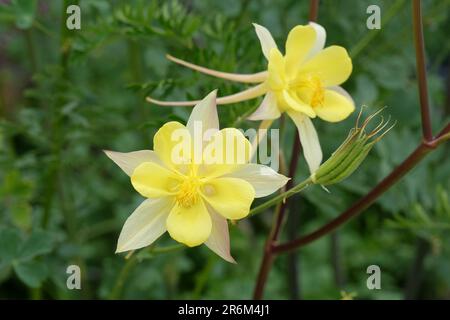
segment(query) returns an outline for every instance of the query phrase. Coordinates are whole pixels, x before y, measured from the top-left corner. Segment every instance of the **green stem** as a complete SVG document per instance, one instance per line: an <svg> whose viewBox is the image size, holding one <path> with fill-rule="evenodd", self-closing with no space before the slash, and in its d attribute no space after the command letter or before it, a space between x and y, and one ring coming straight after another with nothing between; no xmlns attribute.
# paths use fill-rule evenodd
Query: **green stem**
<svg viewBox="0 0 450 320"><path fill-rule="evenodd" d="M34 41L33 32L31 28L24 30L24 33L26 41L28 51L29 55L32 72L34 75L38 69L38 62L35 47Z"/></svg>
<svg viewBox="0 0 450 320"><path fill-rule="evenodd" d="M151 252L155 254L159 254L166 253L174 251L185 248L186 246L182 244L177 244L173 245L164 247L157 247L152 249Z"/></svg>
<svg viewBox="0 0 450 320"><path fill-rule="evenodd" d="M249 216L255 215L256 214L276 204L290 197L295 194L300 192L312 183L311 178L308 178L303 181L294 187L274 197L258 206L254 208L250 211Z"/></svg>
<svg viewBox="0 0 450 320"><path fill-rule="evenodd" d="M58 36L44 25L37 20L35 19L33 23L33 26L38 30L45 34L45 35L54 39Z"/></svg>
<svg viewBox="0 0 450 320"><path fill-rule="evenodd" d="M134 255L128 259L119 274L114 286L108 299L112 300L117 299L120 297L126 278L127 279L130 272L137 263L138 262L137 257L138 256Z"/></svg>
<svg viewBox="0 0 450 320"><path fill-rule="evenodd" d="M105 220L91 226L88 226L80 232L80 238L84 240L82 241L87 241L112 232L118 230L116 229L120 228L120 223L117 219L113 218L114 219Z"/></svg>
<svg viewBox="0 0 450 320"><path fill-rule="evenodd" d="M136 264L140 262L139 255L135 253L127 259L125 264L119 274L115 282L115 284L108 298L109 300L117 299L120 297L124 284L129 275L131 271L136 265ZM159 247L149 247L142 250L149 250L150 253L155 254L161 254L175 251L181 249L185 248L186 246L182 244L177 244L169 246L163 247L157 248Z"/></svg>

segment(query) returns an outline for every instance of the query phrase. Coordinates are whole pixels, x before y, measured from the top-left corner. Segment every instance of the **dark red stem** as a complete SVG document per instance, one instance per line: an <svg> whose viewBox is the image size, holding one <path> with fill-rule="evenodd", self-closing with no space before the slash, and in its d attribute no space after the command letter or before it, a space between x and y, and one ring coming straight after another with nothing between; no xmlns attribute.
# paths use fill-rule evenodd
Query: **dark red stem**
<svg viewBox="0 0 450 320"><path fill-rule="evenodd" d="M317 230L307 235L280 245L274 246L272 252L277 253L285 252L296 249L328 234L360 213L368 207L379 197L398 181L413 168L431 151L437 146L433 143L429 143L424 141L392 172L385 178L366 195L358 200L358 201L336 218Z"/></svg>
<svg viewBox="0 0 450 320"><path fill-rule="evenodd" d="M254 299L262 299L264 290L264 287L274 259L273 247L279 235L284 218L288 201L286 200L281 206L276 213L274 222L264 248L264 255L260 267L256 284L254 291ZM294 141L289 168L289 174L288 176L292 178L288 183L286 187L289 189L293 187L294 183L294 178L300 154L301 145L297 129L295 132ZM310 4L309 21L316 21L318 13L319 0L311 0Z"/></svg>
<svg viewBox="0 0 450 320"><path fill-rule="evenodd" d="M416 64L418 81L420 102L423 137L427 141L431 141L433 137L430 116L430 111L427 84L427 78L425 56L425 50L422 19L421 6L421 0L414 0L412 6L414 39L416 55Z"/></svg>

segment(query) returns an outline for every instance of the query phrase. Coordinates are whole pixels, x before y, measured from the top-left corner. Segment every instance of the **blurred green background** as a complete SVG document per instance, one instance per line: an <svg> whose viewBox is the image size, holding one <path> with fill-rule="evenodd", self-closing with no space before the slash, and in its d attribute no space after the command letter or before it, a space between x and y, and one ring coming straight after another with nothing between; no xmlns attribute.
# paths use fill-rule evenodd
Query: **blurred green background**
<svg viewBox="0 0 450 320"><path fill-rule="evenodd" d="M114 254L116 242L124 221L142 199L132 188L128 178L100 150L109 149L123 152L152 148L152 136L161 125L170 120L186 121L190 108L169 109L146 104L143 98L148 94L161 99L200 98L217 87L221 96L241 90L245 86L208 77L169 63L163 56L168 53L195 63L230 72L253 72L265 69L265 61L251 23L256 22L269 28L281 49L291 27L307 22L309 1L289 0L199 1L106 1L94 0L64 1L0 0L0 298L49 299L107 298L142 299L247 299L251 297L272 213L268 211L230 226L232 253L239 264L233 265L220 259L204 246L161 253L153 248L144 250L128 259ZM334 233L292 254L279 256L269 277L265 297L273 299L340 299L342 290L366 299L450 298L450 180L449 147L445 146L435 152L361 215ZM291 238L311 231L336 216L366 192L402 161L421 139L420 118L412 30L410 1L341 1L321 0L318 20L327 30L327 45L336 44L346 47L353 58L354 72L344 86L354 98L357 106L367 105L367 113L384 106L398 124L376 147L356 173L346 181L330 188L330 195L315 185L293 199L282 239ZM435 133L449 118L450 110L449 76L450 64L450 1L423 1L429 89ZM354 124L356 115L336 125L315 121L326 157L338 146ZM221 126L254 127L256 123L242 120L242 114L256 107L260 100L219 107ZM67 4L78 3L81 8L81 30L68 31L65 27ZM68 290L66 268L73 263L82 268L82 290ZM381 7L382 27L379 31L366 29L367 8L372 3ZM381 290L368 290L366 268L373 263L381 267ZM286 120L286 129L281 138L282 149L289 157L294 131L292 122ZM165 248L176 243L165 234L154 247ZM306 163L301 158L297 179L307 174Z"/></svg>

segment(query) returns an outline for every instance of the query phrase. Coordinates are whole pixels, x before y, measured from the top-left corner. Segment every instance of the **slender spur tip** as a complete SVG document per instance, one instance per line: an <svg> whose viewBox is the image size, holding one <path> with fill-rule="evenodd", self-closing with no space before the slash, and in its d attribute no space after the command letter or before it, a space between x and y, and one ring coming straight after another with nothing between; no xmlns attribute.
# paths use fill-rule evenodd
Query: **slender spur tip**
<svg viewBox="0 0 450 320"><path fill-rule="evenodd" d="M188 62L184 60L175 57L169 54L165 54L166 58L171 61L175 63L198 72L209 75L214 77L232 81L244 83L259 83L263 82L267 79L268 75L267 71L264 71L251 74L243 74L224 72L208 68Z"/></svg>
<svg viewBox="0 0 450 320"><path fill-rule="evenodd" d="M219 97L216 100L217 104L220 105L230 104L252 99L265 94L267 90L266 84L262 83L237 93L225 96ZM202 100L182 101L165 101L157 100L149 96L145 98L147 102L162 106L194 106Z"/></svg>
<svg viewBox="0 0 450 320"><path fill-rule="evenodd" d="M198 102L199 104L200 100L186 101L163 101L154 99L149 96L145 98L147 102L161 106L195 106Z"/></svg>

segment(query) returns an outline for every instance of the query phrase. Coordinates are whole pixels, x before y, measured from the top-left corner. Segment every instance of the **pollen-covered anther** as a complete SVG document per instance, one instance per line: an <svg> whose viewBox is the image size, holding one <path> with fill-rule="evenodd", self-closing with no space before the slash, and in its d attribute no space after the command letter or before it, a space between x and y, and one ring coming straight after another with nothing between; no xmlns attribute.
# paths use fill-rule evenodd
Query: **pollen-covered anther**
<svg viewBox="0 0 450 320"><path fill-rule="evenodd" d="M324 91L322 87L316 87L312 95L311 101L311 105L313 108L318 106L322 106L324 102Z"/></svg>
<svg viewBox="0 0 450 320"><path fill-rule="evenodd" d="M325 96L325 90L322 82L319 77L315 76L309 76L304 79L293 81L288 86L294 89L296 88L307 92L306 97L305 98L310 101L310 105L314 108L315 107L321 106L324 104Z"/></svg>
<svg viewBox="0 0 450 320"><path fill-rule="evenodd" d="M190 177L186 179L179 185L179 189L176 195L176 201L181 207L188 208L196 204L199 199L199 187L200 185L198 179Z"/></svg>

